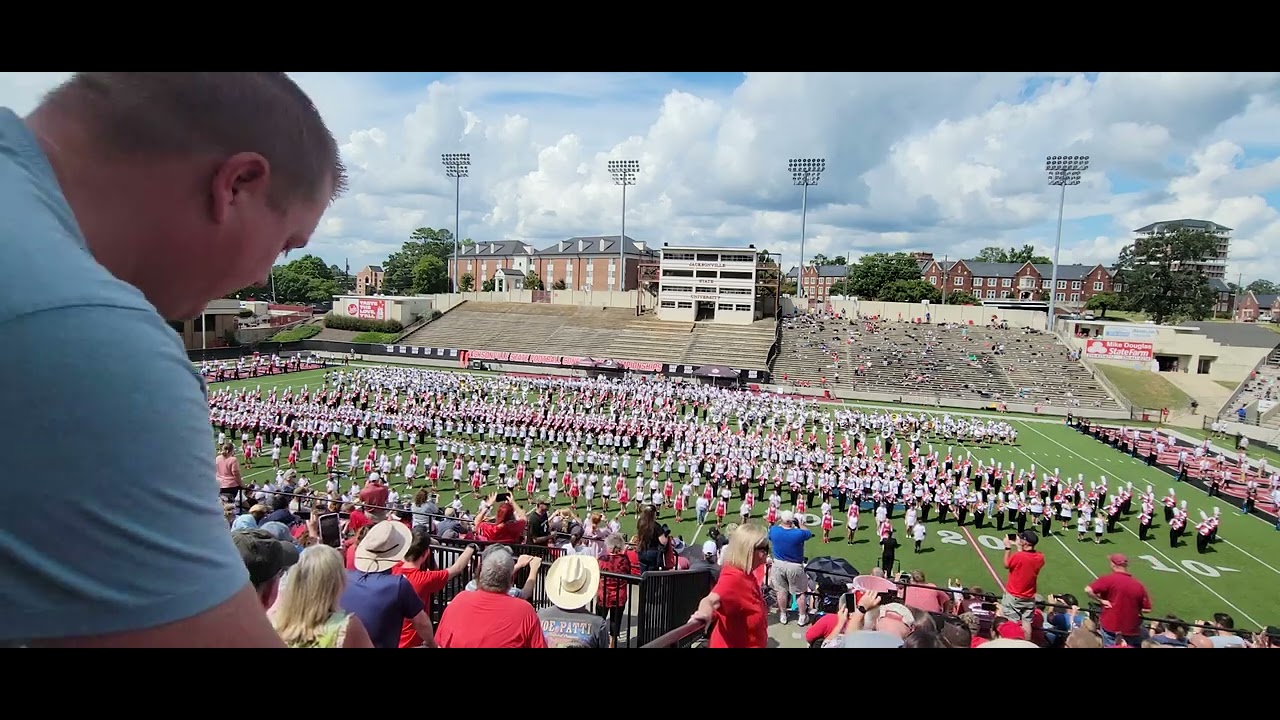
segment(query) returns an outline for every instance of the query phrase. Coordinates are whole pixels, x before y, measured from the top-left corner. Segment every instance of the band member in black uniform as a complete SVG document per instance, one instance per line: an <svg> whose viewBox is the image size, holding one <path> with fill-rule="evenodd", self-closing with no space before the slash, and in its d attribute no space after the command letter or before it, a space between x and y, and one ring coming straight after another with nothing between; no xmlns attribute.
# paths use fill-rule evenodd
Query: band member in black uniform
<svg viewBox="0 0 1280 720"><path fill-rule="evenodd" d="M1140 516L1139 521L1139 540L1144 542L1148 540L1148 534L1151 528L1152 518L1152 514L1144 511Z"/></svg>

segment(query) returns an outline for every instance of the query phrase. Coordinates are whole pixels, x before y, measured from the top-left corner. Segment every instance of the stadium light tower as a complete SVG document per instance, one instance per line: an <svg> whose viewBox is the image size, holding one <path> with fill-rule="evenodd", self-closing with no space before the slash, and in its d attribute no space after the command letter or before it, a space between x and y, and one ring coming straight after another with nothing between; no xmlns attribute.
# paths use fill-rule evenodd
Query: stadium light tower
<svg viewBox="0 0 1280 720"><path fill-rule="evenodd" d="M455 229L453 241L453 261L450 271L451 287L453 292L458 292L460 277L457 272L458 268L458 250L460 243L460 183L462 178L468 176L471 162L469 153L443 153L442 162L446 170L446 176L455 179Z"/></svg>
<svg viewBox="0 0 1280 720"><path fill-rule="evenodd" d="M636 185L636 176L639 171L639 162L635 160L610 160L607 164L608 169L612 176L615 184L622 187L622 215L619 256L619 264L617 282L617 289L620 293L624 288L625 264L625 239L626 188L630 185Z"/></svg>
<svg viewBox="0 0 1280 720"><path fill-rule="evenodd" d="M807 191L809 187L817 184L821 174L825 169L825 159L819 158L794 158L789 160L788 167L793 176L794 184L802 187L802 212L800 242L800 256L798 273L797 294L801 299L808 299L804 290L803 276L805 257L804 247L805 242L807 211Z"/></svg>
<svg viewBox="0 0 1280 720"><path fill-rule="evenodd" d="M1047 330L1052 333L1054 328L1059 257L1062 237L1063 218L1065 203L1065 190L1068 185L1081 185L1082 172L1088 169L1090 157L1082 155L1072 156L1047 156L1045 167L1049 185L1060 187L1060 199L1055 246L1053 254L1047 324Z"/></svg>

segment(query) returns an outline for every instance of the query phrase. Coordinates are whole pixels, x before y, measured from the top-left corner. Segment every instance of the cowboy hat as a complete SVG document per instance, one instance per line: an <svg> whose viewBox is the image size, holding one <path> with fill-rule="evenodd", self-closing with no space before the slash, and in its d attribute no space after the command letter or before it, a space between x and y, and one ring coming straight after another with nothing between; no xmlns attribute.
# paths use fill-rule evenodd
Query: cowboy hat
<svg viewBox="0 0 1280 720"><path fill-rule="evenodd" d="M357 548L353 563L357 571L368 573L383 572L389 570L398 562L402 560L412 540L411 530L401 522L385 520L373 525Z"/></svg>
<svg viewBox="0 0 1280 720"><path fill-rule="evenodd" d="M565 610L574 610L586 607L596 596L600 578L600 571L598 559L587 555L565 555L554 561L548 570L545 580L545 592L552 605Z"/></svg>

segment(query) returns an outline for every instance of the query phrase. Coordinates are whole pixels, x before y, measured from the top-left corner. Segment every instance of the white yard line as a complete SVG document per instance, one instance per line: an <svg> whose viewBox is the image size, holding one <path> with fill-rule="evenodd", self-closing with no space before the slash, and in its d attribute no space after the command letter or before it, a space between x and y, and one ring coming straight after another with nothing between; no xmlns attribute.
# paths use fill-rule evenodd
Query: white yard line
<svg viewBox="0 0 1280 720"><path fill-rule="evenodd" d="M1219 538L1221 542L1233 548L1262 565L1280 576L1280 570L1259 558L1248 551L1224 538ZM1027 428L1051 441L1097 468L1107 473L1106 469L1089 459L1076 453L1052 438L1033 428ZM1194 489L1209 497L1208 492L1190 483L1181 483L1180 485ZM1254 515L1248 515L1270 526L1274 524ZM1120 481L1124 480L1118 476L1112 475L1113 479Z"/></svg>
<svg viewBox="0 0 1280 720"><path fill-rule="evenodd" d="M1095 578L1100 576L1093 570L1072 550L1062 541L1058 534L1051 535L1063 549L1067 551L1086 572ZM1020 448L1015 446L1016 450L1030 461L1033 465L1038 464L1036 459ZM1055 516L1054 521L1059 520Z"/></svg>
<svg viewBox="0 0 1280 720"><path fill-rule="evenodd" d="M1246 620L1255 625L1260 626L1257 621L1186 569L1179 563L1175 561L1158 548L1155 543L1146 543L1147 548L1158 554L1168 562L1170 566L1176 568L1183 574L1201 586L1220 600L1229 607L1237 611ZM1053 438L1030 427L1032 431L1088 463L1106 472L1105 468L1071 450ZM1135 537L1140 536L1125 524L1119 524L1124 530ZM1123 478L1115 477L1119 481L1123 481Z"/></svg>

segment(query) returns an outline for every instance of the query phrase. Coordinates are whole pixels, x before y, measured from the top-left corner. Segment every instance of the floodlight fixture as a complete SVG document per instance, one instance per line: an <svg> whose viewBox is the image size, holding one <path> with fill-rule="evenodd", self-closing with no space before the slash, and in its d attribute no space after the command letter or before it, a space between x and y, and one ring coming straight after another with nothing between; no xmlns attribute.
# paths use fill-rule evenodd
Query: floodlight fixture
<svg viewBox="0 0 1280 720"><path fill-rule="evenodd" d="M1060 197L1056 239L1053 253L1047 322L1047 328L1051 333L1055 332L1055 316L1058 291L1058 271L1062 234L1066 187L1081 184L1083 172L1089 168L1090 155L1052 155L1046 157L1045 169L1049 186L1060 187Z"/></svg>
<svg viewBox="0 0 1280 720"><path fill-rule="evenodd" d="M619 238L619 266L616 272L616 287L619 292L623 291L626 274L625 270L626 250L625 222L626 218L626 186L636 185L636 177L640 168L639 160L609 160L607 164L607 168L611 175L615 184L622 187L622 203L621 230Z"/></svg>
<svg viewBox="0 0 1280 720"><path fill-rule="evenodd" d="M816 185L826 168L826 160L822 158L793 158L788 161L788 170L793 176L794 185L802 186L802 209L799 272L797 287L797 295L801 298L805 298L804 285L805 242L807 211L807 193L808 187Z"/></svg>
<svg viewBox="0 0 1280 720"><path fill-rule="evenodd" d="M460 244L460 188L461 178L468 177L471 160L469 153L442 153L442 163L446 170L446 176L455 179L455 229L453 243L453 261L449 274L451 282L451 290L456 293L460 287L460 282L458 251Z"/></svg>

